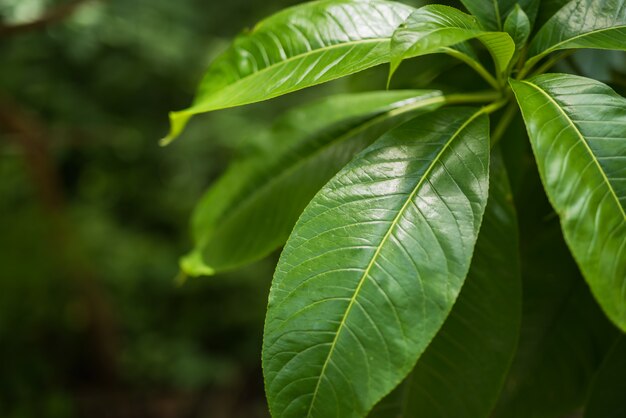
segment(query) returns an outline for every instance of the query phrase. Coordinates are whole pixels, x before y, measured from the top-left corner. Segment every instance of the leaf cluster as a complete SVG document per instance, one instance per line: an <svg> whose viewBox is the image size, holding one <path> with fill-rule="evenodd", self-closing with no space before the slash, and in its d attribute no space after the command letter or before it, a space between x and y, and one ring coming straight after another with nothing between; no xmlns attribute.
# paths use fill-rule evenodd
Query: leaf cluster
<svg viewBox="0 0 626 418"><path fill-rule="evenodd" d="M179 135L192 115L259 102L389 63L389 86L405 66L417 63L417 77L438 53L465 65L480 78L475 89L440 80L432 85L404 82L409 88L335 96L291 111L276 125L271 152L236 162L202 199L192 220L196 248L180 262L188 275L214 274L250 263L284 245L270 291L263 346L264 375L269 406L274 417L467 417L508 416L559 417L587 404L586 417L605 417L609 411L624 411L624 399L612 389L623 374L623 341L615 344L589 387L589 382L617 333L626 331L626 99L600 81L572 74L548 72L576 49L626 50L626 4L622 1L462 0L468 13L449 6L429 5L417 8L385 0L321 0L282 10L244 33L208 68L191 107L171 114L171 130L164 144ZM533 203L508 180L523 179L524 147L531 144L534 171L540 179L529 189L546 196L560 224L524 232ZM534 373L544 373L546 392L530 383ZM447 76L460 76L466 70L457 68ZM562 318L579 318L575 325Z"/></svg>

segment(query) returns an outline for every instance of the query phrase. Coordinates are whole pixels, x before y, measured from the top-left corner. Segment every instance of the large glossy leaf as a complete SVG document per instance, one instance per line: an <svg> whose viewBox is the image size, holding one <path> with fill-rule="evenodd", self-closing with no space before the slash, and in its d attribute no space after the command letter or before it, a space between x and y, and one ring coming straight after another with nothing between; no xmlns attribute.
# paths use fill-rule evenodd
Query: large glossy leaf
<svg viewBox="0 0 626 418"><path fill-rule="evenodd" d="M263 362L269 406L274 417L290 418L362 417L410 372L416 361L443 323L457 297L469 268L472 253L487 198L489 149L487 117L475 109L456 108L440 110L418 117L387 133L342 170L317 194L297 223L280 259L271 289L264 338Z"/></svg>
<svg viewBox="0 0 626 418"><path fill-rule="evenodd" d="M560 218L565 238L595 296L606 313L622 330L626 329L626 100L598 81L570 75L546 74L526 81L511 83L523 113L542 179L548 195Z"/></svg>
<svg viewBox="0 0 626 418"><path fill-rule="evenodd" d="M189 118L195 114L258 102L354 73L387 62L389 57L389 42L394 30L408 15L412 9L408 6L384 0L321 0L289 8L261 22L252 29L236 38L232 46L210 66L199 87L194 103L190 108L171 114L171 130L164 142L171 140L181 132Z"/></svg>
<svg viewBox="0 0 626 418"><path fill-rule="evenodd" d="M516 350L521 316L521 287L516 218L507 177L498 152L494 152L491 161L489 197L468 276L456 303L442 328L419 360L409 377L370 414L369 418L484 418L489 416L499 394Z"/></svg>
<svg viewBox="0 0 626 418"><path fill-rule="evenodd" d="M528 65L532 65L548 53L559 50L577 48L586 48L626 50L626 3L622 0L576 0L569 3L550 18L537 34L530 45Z"/></svg>
<svg viewBox="0 0 626 418"><path fill-rule="evenodd" d="M234 164L222 178L205 194L195 211L193 222L195 250L181 261L182 269L189 275L211 274L234 268L259 259L284 244L300 214L318 190L358 152L362 150L392 126L414 112L432 110L444 103L444 97L437 91L417 91L413 90L366 93L335 96L291 112L278 123L271 154L263 155Z"/></svg>
<svg viewBox="0 0 626 418"><path fill-rule="evenodd" d="M391 45L392 52L391 63L391 72L393 73L404 59L441 51L441 49L472 39L477 38L487 47L493 57L498 71L505 70L515 50L515 45L509 34L502 32L488 32L483 30L475 18L454 8L440 5L429 5L421 8L413 12L403 24L394 33Z"/></svg>
<svg viewBox="0 0 626 418"><path fill-rule="evenodd" d="M615 329L606 318L593 298L566 246L561 233L559 222L542 190L538 173L534 169L525 175L517 197L520 228L523 284L523 311L520 341L515 359L493 418L560 418L579 416L572 414L583 406L591 379L615 337Z"/></svg>
<svg viewBox="0 0 626 418"><path fill-rule="evenodd" d="M532 21L537 11L537 0L461 0L461 3L480 21L484 28L495 31L502 30L505 20L517 3L531 16Z"/></svg>
<svg viewBox="0 0 626 418"><path fill-rule="evenodd" d="M604 361L601 367L595 377L587 405L585 409L585 418L621 418L626 417L626 336L622 335L614 345Z"/></svg>

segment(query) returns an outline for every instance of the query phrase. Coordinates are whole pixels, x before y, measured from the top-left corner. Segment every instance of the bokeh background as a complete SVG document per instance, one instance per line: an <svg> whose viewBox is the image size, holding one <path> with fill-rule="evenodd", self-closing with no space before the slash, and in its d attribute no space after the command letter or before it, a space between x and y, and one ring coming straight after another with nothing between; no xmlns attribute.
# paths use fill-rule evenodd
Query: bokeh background
<svg viewBox="0 0 626 418"><path fill-rule="evenodd" d="M167 130L167 111L188 106L204 69L237 32L273 12L299 0L104 0L98 1L0 0L0 418L128 417L183 418L267 417L260 365L262 329L266 300L276 255L243 270L210 278L178 280L178 257L191 248L188 219L201 194L231 160L265 148L267 131L277 114L295 104L334 92L384 88L385 71L372 72L262 104L212 114L195 119L181 139L163 149L157 143ZM589 57L578 63L589 66Z"/></svg>

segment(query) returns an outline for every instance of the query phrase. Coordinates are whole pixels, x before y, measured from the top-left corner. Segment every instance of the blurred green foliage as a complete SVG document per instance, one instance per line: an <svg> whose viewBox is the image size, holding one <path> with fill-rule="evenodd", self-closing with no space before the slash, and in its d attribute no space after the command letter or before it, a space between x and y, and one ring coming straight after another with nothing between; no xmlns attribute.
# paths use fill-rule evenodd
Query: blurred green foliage
<svg viewBox="0 0 626 418"><path fill-rule="evenodd" d="M358 76L262 104L216 113L195 119L182 138L167 148L159 148L156 141L167 132L167 112L187 106L204 69L237 32L277 9L300 2L296 0L133 0L93 0L51 26L0 38L0 416L8 418L123 417L266 417L260 368L260 348L265 307L275 256L239 272L207 279L178 280L178 257L190 248L188 221L192 209L206 187L232 159L267 148L267 130L277 115L295 104L335 92L384 88L386 69L375 69ZM33 20L65 1L35 0L0 0L0 24L13 25ZM609 65L589 66L589 55L576 56L565 65L582 67L590 76L613 80L619 90L626 86L624 54L611 56ZM438 57L419 70L406 65L400 72L397 87L419 87L433 80L436 71L452 67L448 59ZM439 80L449 87L473 81L444 77Z"/></svg>
<svg viewBox="0 0 626 418"><path fill-rule="evenodd" d="M188 214L206 186L222 171L232 156L250 152L264 145L262 131L292 98L269 108L251 108L216 114L198 121L183 140L165 149L156 144L166 130L168 111L188 104L198 79L212 57L222 49L230 36L260 17L289 3L285 1L254 2L249 0L216 1L112 0L86 3L62 21L46 28L0 38L0 106L5 117L23 124L42 144L53 175L58 177L58 187L36 179L41 160L29 161L28 154L39 152L19 139L25 134L0 123L0 417L139 416L181 416L201 407L187 397L205 391L234 390L253 382L253 402L263 403L259 356L263 317L272 269L272 259L233 275L176 283L178 256L189 249ZM1 0L0 15L5 26L32 20L61 3L39 0ZM172 413L143 411L144 397L162 399L164 393L174 394ZM64 202L58 213L46 203L46 192L61 197ZM103 342L111 346L112 358L100 353ZM108 416L98 406L108 408Z"/></svg>

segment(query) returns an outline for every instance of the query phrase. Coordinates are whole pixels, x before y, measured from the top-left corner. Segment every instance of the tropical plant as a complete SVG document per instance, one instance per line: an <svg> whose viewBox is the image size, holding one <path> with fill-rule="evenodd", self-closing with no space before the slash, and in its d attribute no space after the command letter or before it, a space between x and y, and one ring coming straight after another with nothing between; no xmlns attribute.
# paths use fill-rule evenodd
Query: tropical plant
<svg viewBox="0 0 626 418"><path fill-rule="evenodd" d="M277 123L269 152L236 162L200 201L193 219L194 250L180 262L187 275L210 275L252 263L284 245L270 292L262 354L267 398L272 416L284 418L375 417L560 417L584 406L590 392L588 418L607 417L607 411L624 411L624 339L609 350L619 333L626 331L626 100L600 81L572 74L546 73L576 49L626 50L626 3L622 0L461 0L470 14L449 6L429 5L417 8L386 0L321 0L285 9L240 35L206 72L191 108L171 113L171 131L164 144L178 136L192 115L262 101L389 63L389 86L399 81L403 88L334 96L291 111ZM541 213L544 198L534 166L556 215ZM529 140L535 160L529 159L525 141ZM434 54L445 54L444 66ZM558 217L562 233L552 226ZM563 238L576 263L571 263Z"/></svg>

